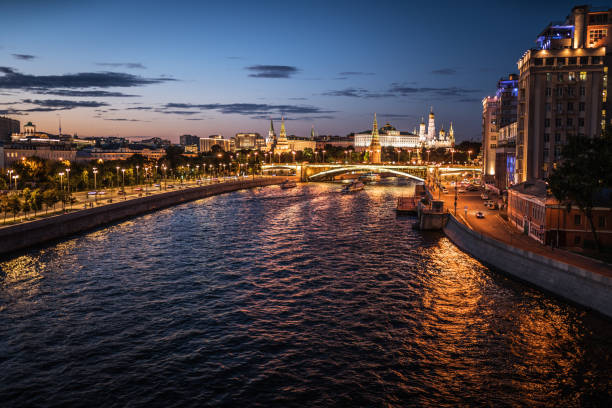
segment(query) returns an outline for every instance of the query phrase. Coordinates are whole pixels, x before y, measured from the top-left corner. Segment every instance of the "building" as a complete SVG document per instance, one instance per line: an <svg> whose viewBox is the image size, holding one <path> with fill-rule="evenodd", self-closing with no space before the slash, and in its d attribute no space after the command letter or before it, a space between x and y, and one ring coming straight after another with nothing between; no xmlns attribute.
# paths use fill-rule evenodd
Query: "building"
<svg viewBox="0 0 612 408"><path fill-rule="evenodd" d="M316 148L317 142L308 138L304 138L292 136L288 138L289 147L291 151L303 151L306 149L310 149L314 151Z"/></svg>
<svg viewBox="0 0 612 408"><path fill-rule="evenodd" d="M191 145L185 145L184 147L184 151L185 153L194 154L198 155L197 154L199 151L199 146L195 144Z"/></svg>
<svg viewBox="0 0 612 408"><path fill-rule="evenodd" d="M495 187L501 191L505 190L516 183L515 177L516 159L516 139L518 131L518 124L516 121L499 129L498 135L497 146L495 150Z"/></svg>
<svg viewBox="0 0 612 408"><path fill-rule="evenodd" d="M607 93L608 70L612 59L612 55L607 53L612 10L601 10L591 9L587 6L576 6L562 23L549 23L536 39L537 48L526 51L519 61L518 130L516 151L517 177L518 182L547 178L559 160L562 146L572 136L597 137L610 122L611 116L606 114L610 109Z"/></svg>
<svg viewBox="0 0 612 408"><path fill-rule="evenodd" d="M7 143L11 143L11 135L15 133L20 133L20 121L6 117L0 117L0 144Z"/></svg>
<svg viewBox="0 0 612 408"><path fill-rule="evenodd" d="M448 134L442 126L442 128L436 137L435 115L432 108L431 106L428 118L428 124L426 128L424 120L422 117L419 126L418 142L420 146L431 148L449 148L453 147L455 143L454 130L451 122Z"/></svg>
<svg viewBox="0 0 612 408"><path fill-rule="evenodd" d="M371 163L381 163L381 145L379 139L378 127L377 120L375 112L374 117L371 140L369 147L369 151L370 155L369 158Z"/></svg>
<svg viewBox="0 0 612 408"><path fill-rule="evenodd" d="M143 156L150 160L158 160L162 158L166 155L165 149L151 149L147 148L139 149L135 149L124 147L116 149L106 149L100 148L84 149L77 152L75 160L81 162L85 162L93 160L101 160L105 161L112 160L125 160L136 154Z"/></svg>
<svg viewBox="0 0 612 408"><path fill-rule="evenodd" d="M213 146L219 146L220 149L227 152L229 151L233 151L233 141L227 139L223 139L222 135L212 135L207 138L199 138L199 149L200 153L212 151Z"/></svg>
<svg viewBox="0 0 612 408"><path fill-rule="evenodd" d="M379 142L382 147L407 148L415 148L420 146L419 136L410 132L403 132L399 131L389 123L387 123L382 128L378 129ZM354 146L357 151L361 151L368 150L371 144L373 136L372 131L359 133L354 135Z"/></svg>
<svg viewBox="0 0 612 408"><path fill-rule="evenodd" d="M494 178L495 170L495 150L497 147L498 129L497 122L497 115L499 107L497 96L488 96L483 99L482 104L483 108L482 115L482 152L483 166L482 171L485 180L490 181Z"/></svg>
<svg viewBox="0 0 612 408"><path fill-rule="evenodd" d="M498 130L502 128L516 122L517 120L518 92L518 80L519 78L517 74L509 74L507 79L502 78L498 81L496 95L498 104L497 119L497 123Z"/></svg>
<svg viewBox="0 0 612 408"><path fill-rule="evenodd" d="M53 144L20 143L18 144L8 144L4 145L1 151L1 164L3 168L7 168L18 161L25 160L30 157L36 157L47 160L62 161L67 160L73 162L76 158L77 150L66 145L62 144L57 145Z"/></svg>
<svg viewBox="0 0 612 408"><path fill-rule="evenodd" d="M284 118L281 118L281 129L278 138L275 137L274 143L272 148L275 155L284 153L289 152L292 150L290 146L287 138L286 131L284 123ZM271 132L273 129L271 126Z"/></svg>
<svg viewBox="0 0 612 408"><path fill-rule="evenodd" d="M32 143L55 144L63 144L64 142L57 136L49 134L45 132L38 132L35 125L31 122L24 125L22 133L13 133L11 136L11 143Z"/></svg>
<svg viewBox="0 0 612 408"><path fill-rule="evenodd" d="M186 134L185 135L181 135L179 138L179 144L182 146L199 145L199 139L201 139L197 136Z"/></svg>
<svg viewBox="0 0 612 408"><path fill-rule="evenodd" d="M565 247L594 247L594 242L590 225L584 214L575 206L569 207L559 202L548 193L546 183L540 179L517 184L508 189L508 218L513 225L525 234L543 244ZM612 247L612 190L606 189L595 200L596 204L593 210L593 222L600 241L604 247Z"/></svg>
<svg viewBox="0 0 612 408"><path fill-rule="evenodd" d="M315 148L321 150L326 148L326 146L340 147L345 149L354 148L354 135L345 137L337 136L319 136L315 138L316 144Z"/></svg>
<svg viewBox="0 0 612 408"><path fill-rule="evenodd" d="M237 133L234 138L236 150L244 149L251 150L265 149L266 145L266 139L262 138L259 133Z"/></svg>

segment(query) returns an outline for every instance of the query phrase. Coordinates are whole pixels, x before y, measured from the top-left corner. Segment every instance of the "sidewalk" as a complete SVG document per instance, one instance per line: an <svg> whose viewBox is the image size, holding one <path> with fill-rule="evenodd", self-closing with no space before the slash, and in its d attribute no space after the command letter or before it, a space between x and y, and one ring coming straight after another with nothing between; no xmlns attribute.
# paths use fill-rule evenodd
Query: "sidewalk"
<svg viewBox="0 0 612 408"><path fill-rule="evenodd" d="M479 192L466 192L457 194L457 218L471 229L477 232L518 248L544 256L597 273L607 276L612 278L612 266L600 261L589 258L560 249L552 249L523 234L500 216L498 210L490 210L485 207ZM446 207L450 212L454 213L455 188L448 186L448 194L440 193L440 199L444 201ZM476 218L476 214L479 210L486 216L482 219ZM435 200L439 198L438 190L432 191Z"/></svg>

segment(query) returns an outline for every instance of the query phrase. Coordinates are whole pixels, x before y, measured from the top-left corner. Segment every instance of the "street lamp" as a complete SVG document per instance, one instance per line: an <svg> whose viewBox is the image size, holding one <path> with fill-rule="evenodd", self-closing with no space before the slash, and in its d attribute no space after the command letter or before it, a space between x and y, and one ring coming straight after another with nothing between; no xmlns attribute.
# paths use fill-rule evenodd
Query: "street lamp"
<svg viewBox="0 0 612 408"><path fill-rule="evenodd" d="M472 150L468 150L468 164L471 160L471 156Z"/></svg>
<svg viewBox="0 0 612 408"><path fill-rule="evenodd" d="M122 191L125 193L125 169L122 168L121 170L122 172ZM125 199L125 195L124 196L124 201Z"/></svg>
<svg viewBox="0 0 612 408"><path fill-rule="evenodd" d="M94 179L94 190L96 194L94 196L94 201L97 201L97 175L98 171L97 168L94 167L93 169Z"/></svg>
<svg viewBox="0 0 612 408"><path fill-rule="evenodd" d="M322 162L325 162L325 156L326 150L322 150Z"/></svg>
<svg viewBox="0 0 612 408"><path fill-rule="evenodd" d="M137 181L136 179L137 183L135 184L139 185L139 165L136 165L136 177Z"/></svg>
<svg viewBox="0 0 612 408"><path fill-rule="evenodd" d="M67 178L67 183L68 195L70 195L70 181L69 174L71 169L69 168L67 168L65 169Z"/></svg>
<svg viewBox="0 0 612 408"><path fill-rule="evenodd" d="M64 173L62 172L59 173L60 179L60 190L63 191L63 179Z"/></svg>
<svg viewBox="0 0 612 408"><path fill-rule="evenodd" d="M11 185L12 173L15 171L13 170L8 170L8 172L7 172L9 176L9 190L11 189Z"/></svg>
<svg viewBox="0 0 612 408"><path fill-rule="evenodd" d="M17 189L18 191L17 179L18 181L19 175L16 175L11 177L15 180L14 182L16 191Z"/></svg>
<svg viewBox="0 0 612 408"><path fill-rule="evenodd" d="M454 154L455 150L454 149L450 149L451 153L451 165L453 164L454 158Z"/></svg>

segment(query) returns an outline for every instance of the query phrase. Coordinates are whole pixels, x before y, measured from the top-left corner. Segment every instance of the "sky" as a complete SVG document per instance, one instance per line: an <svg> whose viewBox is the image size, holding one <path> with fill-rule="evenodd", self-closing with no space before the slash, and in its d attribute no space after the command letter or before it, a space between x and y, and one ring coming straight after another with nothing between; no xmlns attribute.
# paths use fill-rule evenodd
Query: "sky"
<svg viewBox="0 0 612 408"><path fill-rule="evenodd" d="M38 130L56 133L61 118L62 132L84 136L159 137L177 141L181 134L233 136L237 132L268 132L270 117L277 121L284 115L288 134L308 136L313 125L318 134L345 135L370 128L376 111L380 125L389 122L402 131L412 131L433 106L437 128L453 123L456 140L480 140L482 98L495 92L497 79L517 71L515 62L533 45L537 35L550 21L563 20L577 3L565 1L419 1L275 1L103 0L2 0L4 20L0 26L0 114L36 124Z"/></svg>

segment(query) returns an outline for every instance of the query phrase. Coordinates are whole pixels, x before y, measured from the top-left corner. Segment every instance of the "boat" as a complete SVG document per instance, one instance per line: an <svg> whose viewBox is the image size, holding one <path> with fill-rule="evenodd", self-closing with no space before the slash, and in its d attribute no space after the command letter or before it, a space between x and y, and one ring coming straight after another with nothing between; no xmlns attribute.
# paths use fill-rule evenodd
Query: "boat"
<svg viewBox="0 0 612 408"><path fill-rule="evenodd" d="M418 211L418 198L414 196L409 196L407 197L400 197L398 198L396 210L398 214L416 215Z"/></svg>
<svg viewBox="0 0 612 408"><path fill-rule="evenodd" d="M297 187L297 183L293 180L286 179L286 180L281 183L280 186L282 189L286 189L293 188Z"/></svg>
<svg viewBox="0 0 612 408"><path fill-rule="evenodd" d="M364 184L360 181L352 181L352 182L344 186L342 190L343 193L347 193L352 192L359 191L364 189Z"/></svg>
<svg viewBox="0 0 612 408"><path fill-rule="evenodd" d="M361 175L359 178L360 180L368 182L375 182L380 181L381 177L379 174L373 173L368 173Z"/></svg>

